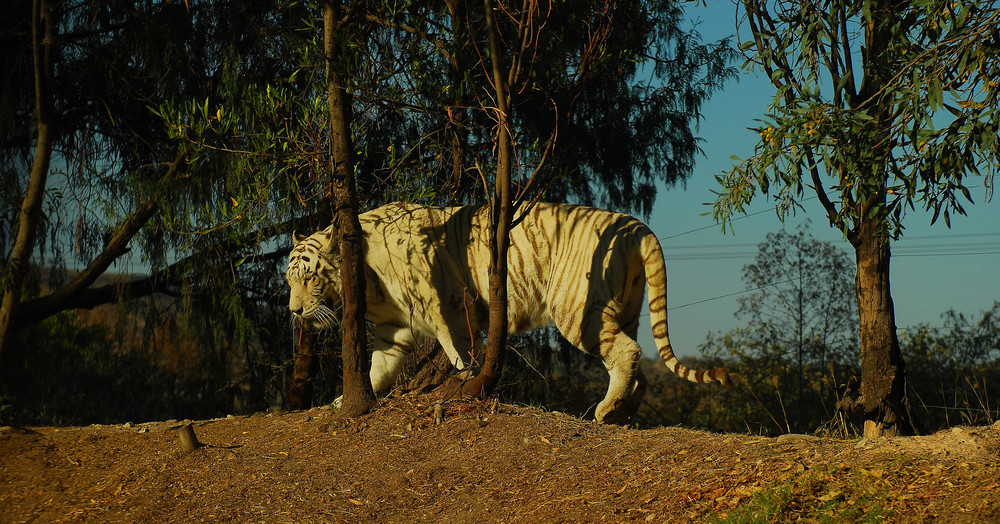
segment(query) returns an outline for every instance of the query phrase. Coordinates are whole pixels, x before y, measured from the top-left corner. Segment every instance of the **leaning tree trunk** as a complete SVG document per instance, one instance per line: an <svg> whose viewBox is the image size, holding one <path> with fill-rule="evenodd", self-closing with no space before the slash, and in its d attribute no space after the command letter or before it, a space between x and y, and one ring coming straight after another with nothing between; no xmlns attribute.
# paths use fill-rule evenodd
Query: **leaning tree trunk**
<svg viewBox="0 0 1000 524"><path fill-rule="evenodd" d="M369 411L376 403L369 376L370 358L367 348L364 260L362 246L363 234L358 217L358 204L354 174L353 147L350 132L351 109L342 69L344 60L335 30L341 14L339 2L327 1L324 8L324 40L327 65L328 95L330 123L331 173L330 195L334 205L334 223L338 225L341 265L343 312L342 323L343 399L340 416L353 417Z"/></svg>
<svg viewBox="0 0 1000 524"><path fill-rule="evenodd" d="M58 28L54 6L45 0L34 0L32 8L32 45L34 66L37 133L34 162L20 212L17 231L7 275L3 279L3 297L0 303L0 359L2 359L13 325L12 321L19 302L24 279L27 273L41 211L53 144L52 116L53 96L52 92L54 55L56 51L55 39Z"/></svg>
<svg viewBox="0 0 1000 524"><path fill-rule="evenodd" d="M412 352L409 361L413 363L414 369L409 381L403 388L404 391L421 394L426 393L440 386L447 381L453 372L454 366L440 344L434 338L423 338Z"/></svg>
<svg viewBox="0 0 1000 524"><path fill-rule="evenodd" d="M870 215L871 219L863 221L859 226L855 245L857 264L856 289L860 324L859 328L862 362L861 394L860 403L865 415L865 437L911 435L915 433L907 393L905 369L896 331L893 303L890 291L890 251L886 218L878 213Z"/></svg>

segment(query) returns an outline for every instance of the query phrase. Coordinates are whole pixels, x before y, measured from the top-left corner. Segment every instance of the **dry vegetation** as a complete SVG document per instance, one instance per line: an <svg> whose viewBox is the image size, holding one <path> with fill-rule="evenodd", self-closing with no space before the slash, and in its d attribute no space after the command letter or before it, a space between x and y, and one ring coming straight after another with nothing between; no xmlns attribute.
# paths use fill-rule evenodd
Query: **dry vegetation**
<svg viewBox="0 0 1000 524"><path fill-rule="evenodd" d="M772 522L793 520L998 522L1000 513L1000 425L954 428L931 436L877 441L820 439L803 436L768 438L739 434L715 434L679 428L638 430L601 425L560 414L488 402L448 402L436 416L429 396L410 396L388 400L373 413L355 420L339 420L327 409L214 419L192 423L201 446L190 453L181 451L178 420L112 426L7 428L0 429L0 521L234 522L559 522L602 521L677 522L695 521Z"/></svg>

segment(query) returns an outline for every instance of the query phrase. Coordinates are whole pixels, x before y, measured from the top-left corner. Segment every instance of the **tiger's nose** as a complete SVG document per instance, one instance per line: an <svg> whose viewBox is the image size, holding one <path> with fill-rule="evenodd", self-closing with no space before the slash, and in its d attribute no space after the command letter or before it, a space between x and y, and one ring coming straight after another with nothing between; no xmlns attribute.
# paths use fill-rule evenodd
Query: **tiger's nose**
<svg viewBox="0 0 1000 524"><path fill-rule="evenodd" d="M300 316L302 312L302 307L294 308L292 306L288 306L292 314L296 316Z"/></svg>

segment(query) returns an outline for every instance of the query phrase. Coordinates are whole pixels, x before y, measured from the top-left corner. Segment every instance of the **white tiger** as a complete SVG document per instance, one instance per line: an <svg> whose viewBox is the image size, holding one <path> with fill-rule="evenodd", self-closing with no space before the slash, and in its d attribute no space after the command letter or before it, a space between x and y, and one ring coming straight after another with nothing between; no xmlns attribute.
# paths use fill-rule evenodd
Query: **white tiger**
<svg viewBox="0 0 1000 524"><path fill-rule="evenodd" d="M530 208L524 220L510 231L508 306L510 333L516 333L553 324L571 344L602 359L611 379L607 392L595 411L596 421L627 423L638 408L647 384L638 367L641 351L636 339L644 287L649 284L649 305L653 335L664 363L673 373L694 383L717 381L731 387L729 375L722 369L703 371L687 368L675 358L668 336L665 263L659 241L647 226L631 216L574 205L540 203ZM418 334L435 337L457 369L465 369L471 349L482 345L479 332L488 325L488 211L473 207L434 208L394 202L359 216L364 233L366 294L368 317L375 325L370 379L377 394L388 390L398 376ZM305 237L293 234L295 245L290 255L286 278L291 288L289 308L295 317L320 329L328 328L335 317L330 308L340 302L340 259L332 227Z"/></svg>

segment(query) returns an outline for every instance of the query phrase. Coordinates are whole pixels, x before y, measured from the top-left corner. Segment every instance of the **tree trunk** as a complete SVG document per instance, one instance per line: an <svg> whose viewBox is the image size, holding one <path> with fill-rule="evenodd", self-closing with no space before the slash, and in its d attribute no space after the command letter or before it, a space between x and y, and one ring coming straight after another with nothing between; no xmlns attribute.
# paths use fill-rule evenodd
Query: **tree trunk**
<svg viewBox="0 0 1000 524"><path fill-rule="evenodd" d="M354 174L353 146L350 134L351 108L343 77L343 60L340 43L335 40L342 35L335 34L337 22L341 15L340 2L326 1L324 9L324 44L327 63L328 97L330 120L331 176L330 190L334 209L334 222L339 233L343 306L342 329L343 385L343 401L339 416L357 417L370 410L376 403L369 375L370 359L367 347L364 263L362 244L363 234L358 218L358 207Z"/></svg>
<svg viewBox="0 0 1000 524"><path fill-rule="evenodd" d="M507 309L507 255L509 244L509 232L512 216L510 188L510 178L512 158L512 143L507 91L507 80L502 71L500 42L491 0L484 0L493 80L496 94L498 130L497 144L498 160L494 196L490 213L490 235L491 259L488 270L489 284L489 321L484 360L480 373L462 385L460 390L463 395L482 397L492 392L501 377L509 331ZM442 389L448 397L450 387L446 384Z"/></svg>
<svg viewBox="0 0 1000 524"><path fill-rule="evenodd" d="M501 377L509 331L507 286L508 274L507 254L509 245L509 230L512 219L510 180L512 165L512 144L507 81L502 69L502 59L498 27L494 16L492 0L484 0L486 25L488 32L490 55L498 109L498 161L493 202L490 217L491 260L488 272L489 278L489 321L484 362L481 373L476 378L481 379L478 384L473 384L469 390L478 395L486 395L492 392Z"/></svg>
<svg viewBox="0 0 1000 524"><path fill-rule="evenodd" d="M111 264L129 250L129 243L159 210L158 203L145 199L138 204L135 211L131 214L118 226L101 253L96 256L93 260L68 283L60 289L49 294L18 305L13 331L35 324L48 317L65 309L70 309L84 293L93 292L92 286L100 276L104 275ZM172 182L186 157L186 150L182 148L171 163L167 172L161 180L163 184Z"/></svg>
<svg viewBox="0 0 1000 524"><path fill-rule="evenodd" d="M860 402L865 415L864 437L911 435L915 433L906 390L905 368L896 332L893 304L890 291L890 250L886 218L879 213L869 214L866 209L862 216L872 217L861 222L857 230L858 234L854 243L857 260L856 290L858 302L862 364L861 395Z"/></svg>
<svg viewBox="0 0 1000 524"><path fill-rule="evenodd" d="M314 387L314 381L319 365L319 356L316 350L316 344L318 340L318 334L301 325L298 340L298 352L294 363L292 376L283 406L283 410L300 410L307 409L312 406Z"/></svg>
<svg viewBox="0 0 1000 524"><path fill-rule="evenodd" d="M55 40L58 27L54 6L46 0L34 0L32 15L32 43L34 67L37 128L36 152L29 181L20 212L16 239L12 250L8 273L4 279L3 299L0 305L0 359L2 359L13 326L12 322L20 297L24 280L28 270L31 256L34 247L37 225L40 219L45 187L50 163L53 144L52 114L53 98L51 91L54 56L56 49Z"/></svg>
<svg viewBox="0 0 1000 524"><path fill-rule="evenodd" d="M874 159L868 179L859 182L863 187L856 205L855 228L850 238L856 252L857 268L856 288L859 316L859 330L862 358L862 373L860 403L865 417L865 437L911 435L915 433L907 396L904 364L897 337L893 304L890 291L890 253L888 220L886 206L887 159ZM893 38L892 28L897 10L892 0L880 0L871 5L871 18L866 22L865 38L864 75L856 103L868 105L877 133L872 142L882 148L891 143L891 100L878 95L893 73L886 50Z"/></svg>

